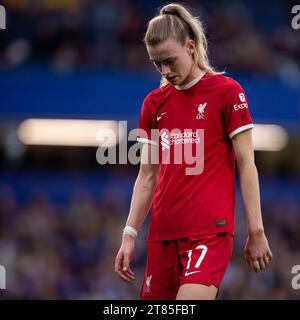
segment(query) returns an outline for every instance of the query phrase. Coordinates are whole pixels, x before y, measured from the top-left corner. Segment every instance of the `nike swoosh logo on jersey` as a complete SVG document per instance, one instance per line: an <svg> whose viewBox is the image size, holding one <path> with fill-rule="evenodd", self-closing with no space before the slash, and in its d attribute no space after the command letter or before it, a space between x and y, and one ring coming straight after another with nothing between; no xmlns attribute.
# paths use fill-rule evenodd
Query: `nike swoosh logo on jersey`
<svg viewBox="0 0 300 320"><path fill-rule="evenodd" d="M157 116L157 121L159 121L162 117L163 115L167 113L168 112L163 112L165 113L160 114L160 116Z"/></svg>
<svg viewBox="0 0 300 320"><path fill-rule="evenodd" d="M202 272L200 271L193 271L191 272L185 272L185 276L186 276L197 273Z"/></svg>

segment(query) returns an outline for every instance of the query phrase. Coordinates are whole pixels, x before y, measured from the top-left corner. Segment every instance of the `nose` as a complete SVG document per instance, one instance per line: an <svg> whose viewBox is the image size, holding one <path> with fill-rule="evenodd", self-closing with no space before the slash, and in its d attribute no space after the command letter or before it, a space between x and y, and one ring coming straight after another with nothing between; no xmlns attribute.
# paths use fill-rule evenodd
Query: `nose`
<svg viewBox="0 0 300 320"><path fill-rule="evenodd" d="M166 65L162 65L161 70L161 72L164 77L169 73L170 73L170 67Z"/></svg>

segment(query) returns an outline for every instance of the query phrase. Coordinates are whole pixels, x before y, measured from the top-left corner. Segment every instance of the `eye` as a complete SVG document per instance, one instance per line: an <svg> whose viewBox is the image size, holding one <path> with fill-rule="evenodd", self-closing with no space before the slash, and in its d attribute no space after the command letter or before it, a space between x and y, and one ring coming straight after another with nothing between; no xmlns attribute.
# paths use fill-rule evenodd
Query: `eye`
<svg viewBox="0 0 300 320"><path fill-rule="evenodd" d="M153 61L153 63L157 69L160 69L161 67L160 63Z"/></svg>
<svg viewBox="0 0 300 320"><path fill-rule="evenodd" d="M168 60L167 59L166 64L173 64L174 63L176 59L174 57L173 59Z"/></svg>

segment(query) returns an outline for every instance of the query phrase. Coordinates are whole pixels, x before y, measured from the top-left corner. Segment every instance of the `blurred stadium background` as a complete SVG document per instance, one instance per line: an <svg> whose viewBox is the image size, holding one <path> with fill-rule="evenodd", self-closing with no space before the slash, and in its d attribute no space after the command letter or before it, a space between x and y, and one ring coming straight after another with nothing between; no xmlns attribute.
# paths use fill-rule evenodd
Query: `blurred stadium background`
<svg viewBox="0 0 300 320"><path fill-rule="evenodd" d="M98 165L94 137L81 141L84 130L75 135L67 123L63 128L47 130L46 125L39 128L36 136L31 136L27 119L67 119L109 121L128 121L128 130L136 127L140 108L144 96L159 85L159 76L149 62L142 40L147 22L165 2L140 0L9 0L0 2L6 9L7 29L0 31L0 262L7 269L7 290L0 290L0 299L137 299L145 265L147 222L143 228L138 239L133 264L137 279L130 285L124 283L114 275L114 259L120 244L122 229L127 217L132 189L138 170L138 165ZM242 84L250 100L253 119L258 126L255 130L256 161L260 177L262 209L266 231L274 257L271 267L257 276L244 265L243 250L246 238L246 222L239 191L236 200L236 231L234 255L224 280L219 299L299 299L300 292L291 288L291 266L300 263L300 32L291 27L293 1L185 1L203 20L206 27L212 64L219 70L224 70ZM61 139L55 142L49 140L55 132ZM108 123L96 122L100 127Z"/></svg>

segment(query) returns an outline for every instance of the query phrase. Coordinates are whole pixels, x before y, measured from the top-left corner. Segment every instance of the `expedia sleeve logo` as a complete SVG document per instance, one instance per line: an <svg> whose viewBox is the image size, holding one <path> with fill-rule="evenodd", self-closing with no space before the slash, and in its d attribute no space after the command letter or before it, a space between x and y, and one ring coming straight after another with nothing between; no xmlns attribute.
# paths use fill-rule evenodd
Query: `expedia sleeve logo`
<svg viewBox="0 0 300 320"><path fill-rule="evenodd" d="M248 103L247 105L246 99L244 93L240 93L238 94L239 98L239 99L241 103L239 104L234 104L234 106L233 106L235 111L241 110L247 108L248 108Z"/></svg>

